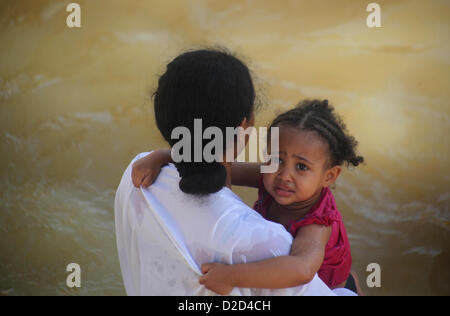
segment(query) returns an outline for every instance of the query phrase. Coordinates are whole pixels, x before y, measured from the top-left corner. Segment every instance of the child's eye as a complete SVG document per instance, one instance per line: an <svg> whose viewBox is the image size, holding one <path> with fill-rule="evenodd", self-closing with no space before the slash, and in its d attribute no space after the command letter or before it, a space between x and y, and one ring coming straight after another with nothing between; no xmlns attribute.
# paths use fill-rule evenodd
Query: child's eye
<svg viewBox="0 0 450 316"><path fill-rule="evenodd" d="M296 167L296 168L300 170L305 171L309 170L309 169L306 165L299 163L301 164L297 164Z"/></svg>

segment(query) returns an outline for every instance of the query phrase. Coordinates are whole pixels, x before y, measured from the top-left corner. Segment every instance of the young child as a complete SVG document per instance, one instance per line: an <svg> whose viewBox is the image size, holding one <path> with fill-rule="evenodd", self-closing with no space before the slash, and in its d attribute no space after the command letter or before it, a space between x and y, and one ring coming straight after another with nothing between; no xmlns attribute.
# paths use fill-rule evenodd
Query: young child
<svg viewBox="0 0 450 316"><path fill-rule="evenodd" d="M295 108L278 116L270 126L279 128L279 153L271 153L272 159L278 159L279 167L276 172L268 174L260 174L260 164L250 163L232 163L232 184L259 187L258 198L254 205L254 209L267 219L281 224L294 236L290 256L280 256L258 262L229 265L218 263L202 264L203 275L199 282L209 289L221 295L229 294L234 287L255 288L286 288L308 283L317 274L331 288L342 287L355 281L350 274L351 260L350 245L341 215L337 209L333 195L329 188L339 176L343 164L358 166L364 158L355 154L357 142L352 136L348 135L344 124L327 101L309 100L302 102ZM162 165L170 161L170 151L157 151L137 162L133 168L133 184L147 186L151 184L156 177ZM352 290L356 291L353 285Z"/></svg>

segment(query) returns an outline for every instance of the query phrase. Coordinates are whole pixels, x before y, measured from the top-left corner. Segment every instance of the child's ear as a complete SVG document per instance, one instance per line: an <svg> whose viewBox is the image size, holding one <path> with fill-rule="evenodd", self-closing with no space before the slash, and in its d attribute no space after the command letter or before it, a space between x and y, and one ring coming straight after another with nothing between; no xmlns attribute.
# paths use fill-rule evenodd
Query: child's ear
<svg viewBox="0 0 450 316"><path fill-rule="evenodd" d="M334 183L338 177L342 169L341 166L334 166L326 171L324 183L323 187L327 187Z"/></svg>

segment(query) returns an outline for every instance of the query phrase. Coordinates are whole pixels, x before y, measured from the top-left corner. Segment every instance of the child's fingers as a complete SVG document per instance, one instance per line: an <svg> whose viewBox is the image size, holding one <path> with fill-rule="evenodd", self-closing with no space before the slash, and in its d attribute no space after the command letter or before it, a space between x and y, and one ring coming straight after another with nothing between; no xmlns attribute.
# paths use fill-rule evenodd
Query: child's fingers
<svg viewBox="0 0 450 316"><path fill-rule="evenodd" d="M135 174L132 175L132 179L133 185L137 188L139 188L142 182L142 177Z"/></svg>
<svg viewBox="0 0 450 316"><path fill-rule="evenodd" d="M151 175L147 175L149 176L146 176L143 180L141 185L144 187L149 187L153 182L153 176Z"/></svg>
<svg viewBox="0 0 450 316"><path fill-rule="evenodd" d="M133 164L132 173L131 171L132 182L135 187L137 187L138 182L139 182L138 180L137 173L135 169L135 164Z"/></svg>
<svg viewBox="0 0 450 316"><path fill-rule="evenodd" d="M200 277L199 282L200 284L204 285L206 282L206 278L207 277L204 276Z"/></svg>
<svg viewBox="0 0 450 316"><path fill-rule="evenodd" d="M211 269L212 265L213 264L205 263L207 264L202 264L201 269L202 273L205 274Z"/></svg>
<svg viewBox="0 0 450 316"><path fill-rule="evenodd" d="M141 184L144 177L143 177L142 173L140 173L137 171L135 166L133 165L131 176L132 178L132 182L135 187L139 188Z"/></svg>

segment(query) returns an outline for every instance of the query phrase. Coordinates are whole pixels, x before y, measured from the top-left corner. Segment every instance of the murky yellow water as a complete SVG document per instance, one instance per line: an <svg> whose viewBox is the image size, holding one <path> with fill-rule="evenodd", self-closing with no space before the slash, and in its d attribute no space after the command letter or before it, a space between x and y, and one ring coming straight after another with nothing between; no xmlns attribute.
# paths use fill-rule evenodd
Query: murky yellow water
<svg viewBox="0 0 450 316"><path fill-rule="evenodd" d="M331 1L272 1L266 0L203 1L79 0L82 12L82 28L70 30L66 25L66 6L70 1L42 0L25 1L1 0L0 5L0 279L0 290L10 294L53 294L120 295L124 293L115 244L113 209L114 192L125 166L136 153L165 146L155 126L149 96L166 63L183 50L204 45L223 45L240 54L255 73L260 99L267 106L257 114L257 125L267 124L277 112L287 109L303 98L328 98L344 118L350 131L360 142L360 151L366 157L367 165L344 173L334 190L350 236L355 269L360 276L365 292L371 295L409 294L450 294L450 167L449 162L450 140L450 1L381 1L382 28L368 28L366 22L368 1L353 0ZM77 290L67 288L65 267L73 261L81 265L83 286ZM381 266L381 288L368 288L365 283L367 265L373 261ZM255 190L238 188L238 192L249 205L256 196Z"/></svg>

